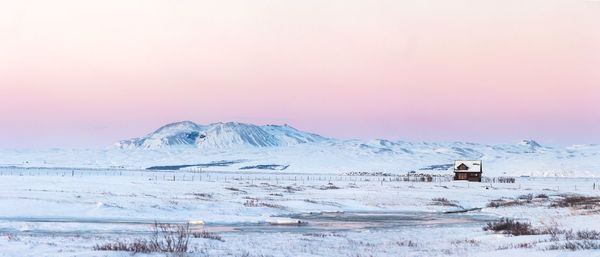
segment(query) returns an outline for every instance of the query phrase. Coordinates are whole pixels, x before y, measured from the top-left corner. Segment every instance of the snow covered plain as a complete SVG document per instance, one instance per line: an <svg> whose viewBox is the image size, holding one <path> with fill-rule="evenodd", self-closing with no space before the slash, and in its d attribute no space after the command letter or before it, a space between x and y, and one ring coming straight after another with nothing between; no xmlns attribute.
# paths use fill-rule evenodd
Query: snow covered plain
<svg viewBox="0 0 600 257"><path fill-rule="evenodd" d="M554 206L568 195L599 196L598 178L517 178L515 183L474 183L447 181L439 177L432 182L406 182L403 177L385 176L346 176L326 174L301 174L274 172L250 173L177 171L169 172L107 170L37 169L3 168L0 173L0 256L130 256L130 252L94 251L93 247L98 244L147 238L153 222L179 223L194 222L193 231L210 231L223 239L192 238L188 256L507 256L600 256L600 250L550 250L571 243L584 241L589 244L599 244L600 240L581 240L560 234L554 237L549 234L512 236L482 230L486 223L504 217L530 222L534 228L555 228L559 230L600 230L600 206ZM301 220L304 225L272 225L279 222ZM465 213L449 214L444 212L476 209ZM504 201L495 201L497 207L487 207L498 198Z"/></svg>
<svg viewBox="0 0 600 257"><path fill-rule="evenodd" d="M230 122L201 125L189 121L166 125L143 137L120 141L112 147L103 149L0 150L0 256L131 256L128 252L96 251L94 247L116 242L128 242L150 238L154 222L173 224L192 224L191 231L212 233L212 239L201 236L192 238L187 256L504 256L600 256L600 145L547 146L528 139L515 144L494 145L460 142L438 143L379 140L340 140L300 131L286 125L256 125ZM516 176L516 183L471 183L450 181L452 162L456 159L483 160L484 177ZM482 230L490 222L497 222L501 217L532 224L524 235L506 234ZM431 182L421 182L420 174L433 177Z"/></svg>

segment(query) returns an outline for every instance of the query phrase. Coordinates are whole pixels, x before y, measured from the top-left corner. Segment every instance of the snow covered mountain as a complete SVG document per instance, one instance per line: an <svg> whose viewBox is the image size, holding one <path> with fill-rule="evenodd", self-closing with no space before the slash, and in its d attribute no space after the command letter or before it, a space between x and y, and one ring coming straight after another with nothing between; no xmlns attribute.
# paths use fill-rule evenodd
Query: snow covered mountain
<svg viewBox="0 0 600 257"><path fill-rule="evenodd" d="M286 125L257 125L232 122L201 125L188 121L183 121L166 125L145 136L119 142L114 147L107 149L59 149L28 151L0 150L0 166L49 167L65 167L122 168L145 169L151 167L208 167L212 170L234 171L283 170L287 172L315 172L336 173L350 171L379 171L397 173L404 173L411 170L449 174L453 160L483 160L486 176L511 175L583 177L587 176L600 177L600 145L576 145L567 147L551 146L531 140L525 140L511 144L487 144L464 142L412 142L381 139L369 140L344 140L329 138L298 130Z"/></svg>
<svg viewBox="0 0 600 257"><path fill-rule="evenodd" d="M196 124L190 121L184 121L166 125L161 127L152 133L143 137L120 141L120 142L116 144L117 147L129 149L134 148L154 148L164 146L170 146L181 145L190 146L195 145L200 136L200 132L204 130L204 127Z"/></svg>
<svg viewBox="0 0 600 257"><path fill-rule="evenodd" d="M124 149L134 149L143 148L150 149L176 147L193 147L207 149L222 149L236 147L268 147L287 146L299 144L324 142L332 139L330 139L314 134L300 131L287 125L269 125L261 126L236 122L218 123L207 125L199 125L189 121L184 121L166 125L151 133L143 137L120 141L115 146Z"/></svg>

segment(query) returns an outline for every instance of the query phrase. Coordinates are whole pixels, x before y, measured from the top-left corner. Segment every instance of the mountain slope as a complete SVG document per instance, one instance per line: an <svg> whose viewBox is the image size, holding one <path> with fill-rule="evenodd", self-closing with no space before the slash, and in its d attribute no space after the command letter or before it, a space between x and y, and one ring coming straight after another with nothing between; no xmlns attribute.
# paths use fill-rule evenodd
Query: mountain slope
<svg viewBox="0 0 600 257"><path fill-rule="evenodd" d="M260 127L255 125L231 122L226 123L219 123L208 125L202 133L206 136L202 141L198 141L197 146L204 148L228 148L238 146L263 147L268 147L281 146L282 144L280 140L273 135L265 131Z"/></svg>
<svg viewBox="0 0 600 257"><path fill-rule="evenodd" d="M155 131L143 137L120 141L115 145L119 148L127 149L138 148L159 148L167 146L191 146L196 145L196 142L201 138L201 133L205 128L190 121L184 121L170 124L161 127Z"/></svg>
<svg viewBox="0 0 600 257"><path fill-rule="evenodd" d="M299 144L324 142L330 139L314 134L300 131L289 126L270 125L260 126L249 124L235 122L219 123L215 123L208 125L199 125L189 121L184 121L166 125L151 133L143 137L120 141L116 145L117 148L128 149L149 149L179 147L194 147L206 149L226 149L234 147L270 147L287 146Z"/></svg>

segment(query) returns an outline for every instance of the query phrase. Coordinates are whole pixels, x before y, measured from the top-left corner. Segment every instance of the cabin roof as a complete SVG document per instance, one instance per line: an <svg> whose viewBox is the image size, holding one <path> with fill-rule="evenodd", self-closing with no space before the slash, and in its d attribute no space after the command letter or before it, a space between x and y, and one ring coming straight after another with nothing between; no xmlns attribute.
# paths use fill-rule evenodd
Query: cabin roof
<svg viewBox="0 0 600 257"><path fill-rule="evenodd" d="M458 160L454 162L454 171L457 172L482 172L482 161L480 160ZM466 170L459 170L458 167L464 164L467 168Z"/></svg>

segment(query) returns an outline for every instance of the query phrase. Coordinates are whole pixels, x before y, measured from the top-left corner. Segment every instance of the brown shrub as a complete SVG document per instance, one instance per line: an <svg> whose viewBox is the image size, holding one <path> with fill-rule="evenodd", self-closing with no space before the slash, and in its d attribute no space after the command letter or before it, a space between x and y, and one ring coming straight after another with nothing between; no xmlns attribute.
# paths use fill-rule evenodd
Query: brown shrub
<svg viewBox="0 0 600 257"><path fill-rule="evenodd" d="M174 253L182 253L187 252L190 236L189 224L165 224L155 223L153 227L153 232L151 237L149 240L145 239L136 239L131 242L121 241L94 246L92 250L101 251L125 251L137 253L149 253L153 252Z"/></svg>
<svg viewBox="0 0 600 257"><path fill-rule="evenodd" d="M600 197L596 197L576 195L565 195L560 198L554 201L551 205L551 207L571 207L581 209L593 209L600 206Z"/></svg>
<svg viewBox="0 0 600 257"><path fill-rule="evenodd" d="M582 250L600 250L600 243L592 241L584 240L582 241L568 241L564 243L556 243L548 247L548 250L569 250L573 251Z"/></svg>
<svg viewBox="0 0 600 257"><path fill-rule="evenodd" d="M577 239L582 240L600 240L600 232L595 230L584 230L580 231L577 231L576 236Z"/></svg>
<svg viewBox="0 0 600 257"><path fill-rule="evenodd" d="M499 233L507 234L516 236L525 235L535 235L539 233L534 229L532 227L530 223L520 222L507 218L502 218L501 220L494 222L487 223L487 225L482 229L485 231L493 231Z"/></svg>

